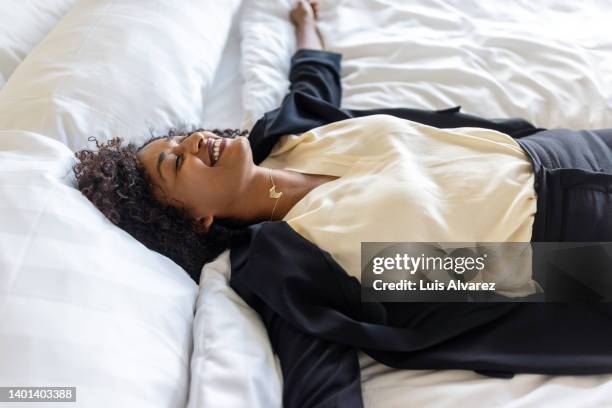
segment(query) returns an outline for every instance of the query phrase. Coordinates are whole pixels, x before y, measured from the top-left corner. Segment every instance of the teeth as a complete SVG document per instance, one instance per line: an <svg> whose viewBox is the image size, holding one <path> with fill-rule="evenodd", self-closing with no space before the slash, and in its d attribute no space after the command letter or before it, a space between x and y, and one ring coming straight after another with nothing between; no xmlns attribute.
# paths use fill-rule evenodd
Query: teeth
<svg viewBox="0 0 612 408"><path fill-rule="evenodd" d="M215 162L219 159L219 158L221 139L216 139L213 143L213 155Z"/></svg>

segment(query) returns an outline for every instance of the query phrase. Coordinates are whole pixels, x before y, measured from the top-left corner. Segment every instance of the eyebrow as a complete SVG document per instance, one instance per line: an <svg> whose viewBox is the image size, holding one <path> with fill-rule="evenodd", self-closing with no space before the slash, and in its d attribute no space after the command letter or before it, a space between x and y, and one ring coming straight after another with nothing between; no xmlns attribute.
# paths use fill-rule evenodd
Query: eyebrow
<svg viewBox="0 0 612 408"><path fill-rule="evenodd" d="M165 151L160 152L160 153L158 158L156 167L159 175L161 179L165 181L165 180L161 172L161 168L160 167L165 158L166 158L167 154Z"/></svg>

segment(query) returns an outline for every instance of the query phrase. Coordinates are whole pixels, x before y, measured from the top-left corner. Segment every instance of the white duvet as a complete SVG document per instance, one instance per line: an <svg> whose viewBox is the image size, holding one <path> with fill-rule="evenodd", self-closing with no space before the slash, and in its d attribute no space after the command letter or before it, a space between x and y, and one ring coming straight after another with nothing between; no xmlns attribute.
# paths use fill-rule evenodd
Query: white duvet
<svg viewBox="0 0 612 408"><path fill-rule="evenodd" d="M612 126L612 39L608 29L612 16L610 3L592 0L579 2L569 0L537 1L432 0L425 2L408 2L400 0L322 0L319 26L329 50L342 53L343 106L352 108L401 107L437 109L458 105L466 112L489 117L521 116L541 127L595 128ZM251 124L265 112L277 106L287 88L286 71L295 43L283 37L293 34L286 16L289 0L254 0L250 2L252 19L243 21L243 68L245 80L244 102L247 112L247 124Z"/></svg>
<svg viewBox="0 0 612 408"><path fill-rule="evenodd" d="M465 112L491 117L521 116L541 127L595 128L612 126L612 40L608 28L612 15L610 3L591 1L492 1L440 0L417 3L384 0L342 1L340 6L332 6L332 2L325 2L321 27L331 50L341 52L344 56L342 79L344 91L344 106L364 108L384 106L406 106L429 109L461 104Z"/></svg>

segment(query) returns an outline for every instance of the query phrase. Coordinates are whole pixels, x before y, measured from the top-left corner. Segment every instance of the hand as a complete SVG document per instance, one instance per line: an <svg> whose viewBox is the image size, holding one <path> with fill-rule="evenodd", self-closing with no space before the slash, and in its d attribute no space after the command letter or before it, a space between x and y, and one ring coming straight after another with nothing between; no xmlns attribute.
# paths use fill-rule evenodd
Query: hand
<svg viewBox="0 0 612 408"><path fill-rule="evenodd" d="M290 15L291 22L297 27L310 24L315 24L318 17L319 5L318 0L297 0L293 9L291 10Z"/></svg>

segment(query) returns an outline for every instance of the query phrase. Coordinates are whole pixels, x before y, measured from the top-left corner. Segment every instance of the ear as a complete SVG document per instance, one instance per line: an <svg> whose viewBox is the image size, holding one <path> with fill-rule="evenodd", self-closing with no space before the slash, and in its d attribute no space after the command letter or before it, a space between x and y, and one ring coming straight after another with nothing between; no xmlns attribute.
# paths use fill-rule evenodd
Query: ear
<svg viewBox="0 0 612 408"><path fill-rule="evenodd" d="M214 218L212 215L209 215L199 218L195 221L197 226L202 232L207 233L209 230L214 220Z"/></svg>

